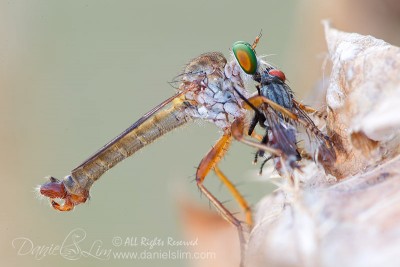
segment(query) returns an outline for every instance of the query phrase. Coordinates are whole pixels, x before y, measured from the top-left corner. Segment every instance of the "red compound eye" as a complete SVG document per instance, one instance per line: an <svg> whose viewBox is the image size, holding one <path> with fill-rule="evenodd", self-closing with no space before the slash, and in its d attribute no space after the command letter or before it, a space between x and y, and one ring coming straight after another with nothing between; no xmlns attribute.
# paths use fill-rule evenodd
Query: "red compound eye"
<svg viewBox="0 0 400 267"><path fill-rule="evenodd" d="M269 71L269 74L272 76L278 77L282 82L285 82L286 78L284 73L281 71L277 69L273 69Z"/></svg>

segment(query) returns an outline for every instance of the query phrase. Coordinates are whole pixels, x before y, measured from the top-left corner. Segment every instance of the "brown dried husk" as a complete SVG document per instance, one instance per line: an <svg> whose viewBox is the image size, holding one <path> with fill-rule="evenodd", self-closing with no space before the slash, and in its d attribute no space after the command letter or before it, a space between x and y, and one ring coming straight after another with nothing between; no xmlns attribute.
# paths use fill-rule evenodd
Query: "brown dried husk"
<svg viewBox="0 0 400 267"><path fill-rule="evenodd" d="M327 128L336 148L337 161L324 169L310 163L304 167L303 173L295 173L296 187L284 182L273 195L265 198L258 204L254 227L251 233L246 256L246 266L369 266L400 266L400 258L397 254L400 250L400 116L400 49L374 37L338 31L325 22L325 31L332 67L327 96L328 117Z"/></svg>

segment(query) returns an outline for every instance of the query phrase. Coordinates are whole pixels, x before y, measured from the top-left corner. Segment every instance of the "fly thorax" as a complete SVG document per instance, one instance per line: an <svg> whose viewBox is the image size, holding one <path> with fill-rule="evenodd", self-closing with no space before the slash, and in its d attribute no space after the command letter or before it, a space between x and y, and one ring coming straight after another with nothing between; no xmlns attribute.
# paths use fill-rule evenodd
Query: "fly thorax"
<svg viewBox="0 0 400 267"><path fill-rule="evenodd" d="M240 91L243 95L247 95L238 72L233 73L228 71L230 77L227 77L227 65L225 60L222 69L220 64L216 69L214 64L214 68L211 72L209 66L201 66L201 69L207 69L208 72L201 76L197 76L201 79L188 79L185 83L195 83L199 85L193 90L189 90L185 95L188 105L186 111L188 115L194 118L200 118L212 122L222 129L229 128L235 118L243 116L244 112L242 105L242 101L237 93L235 93L235 88ZM191 70L194 68L193 64L189 64Z"/></svg>
<svg viewBox="0 0 400 267"><path fill-rule="evenodd" d="M283 107L287 109L292 110L293 106L293 96L291 91L289 87L282 81L277 77L272 76L267 73L269 72L264 72L261 76L261 94L271 100Z"/></svg>
<svg viewBox="0 0 400 267"><path fill-rule="evenodd" d="M197 90L186 93L185 97L189 104L189 105L186 111L190 117L198 118L212 122L222 129L229 127L236 117L243 116L243 110L241 107L241 100L234 91L234 88L237 88L243 92L243 88L237 85L229 79L224 76L220 77L213 75L209 75L203 85L199 86Z"/></svg>

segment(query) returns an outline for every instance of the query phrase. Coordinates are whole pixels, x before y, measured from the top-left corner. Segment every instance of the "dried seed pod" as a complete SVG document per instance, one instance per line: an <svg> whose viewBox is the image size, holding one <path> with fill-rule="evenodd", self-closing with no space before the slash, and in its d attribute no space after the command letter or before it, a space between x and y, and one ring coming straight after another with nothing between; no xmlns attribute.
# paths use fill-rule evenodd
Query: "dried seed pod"
<svg viewBox="0 0 400 267"><path fill-rule="evenodd" d="M285 184L271 196L266 197L259 204L246 255L246 266L399 266L400 262L397 253L400 249L400 233L398 225L400 218L400 148L399 144L400 118L400 48L396 47L370 36L341 32L325 24L326 37L332 64L332 71L327 94L328 118L327 131L334 142L337 154L337 163L325 169L330 175L312 165L306 166L301 173L295 174L298 182L296 189Z"/></svg>

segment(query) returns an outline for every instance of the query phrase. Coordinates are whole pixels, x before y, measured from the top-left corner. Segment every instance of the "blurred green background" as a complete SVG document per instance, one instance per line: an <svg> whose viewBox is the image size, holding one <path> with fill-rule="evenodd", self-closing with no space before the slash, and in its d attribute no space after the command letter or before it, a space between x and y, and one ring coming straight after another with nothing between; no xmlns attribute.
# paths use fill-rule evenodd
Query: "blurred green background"
<svg viewBox="0 0 400 267"><path fill-rule="evenodd" d="M201 197L193 180L196 167L201 159L218 138L220 133L216 127L208 123L194 123L172 133L120 164L101 178L93 187L91 193L92 199L69 213L59 213L50 208L48 201L37 197L35 187L43 182L46 175L62 178L85 159L153 107L174 93L174 89L168 84L182 69L189 60L204 52L221 51L228 57L231 44L238 40L252 41L262 28L263 36L257 50L258 54L275 54L267 59L285 71L292 87L301 99L304 94L301 89L312 89L316 79L305 79L304 69L310 68L310 73L321 73L324 48L306 52L307 35L299 34L305 28L300 24L310 19L318 30L310 34L324 38L317 16L311 20L309 12L310 1L98 1L0 1L0 119L2 203L0 229L0 261L3 266L67 266L71 262L58 255L46 256L39 260L31 255L21 256L12 245L14 238L25 237L32 241L35 247L61 244L72 229L83 228L87 235L82 245L84 249L96 240L102 240L104 248L112 248L111 241L114 236L183 239L176 205L182 193L208 206L206 199ZM251 165L254 150L235 142L220 166L253 204L273 188L269 183L257 181L258 166ZM75 264L89 266L187 266L185 260L101 260L90 257L81 257ZM231 198L211 174L206 183L219 199L226 200ZM312 68L297 58L299 54L320 67ZM234 202L229 202L231 209L238 210Z"/></svg>

